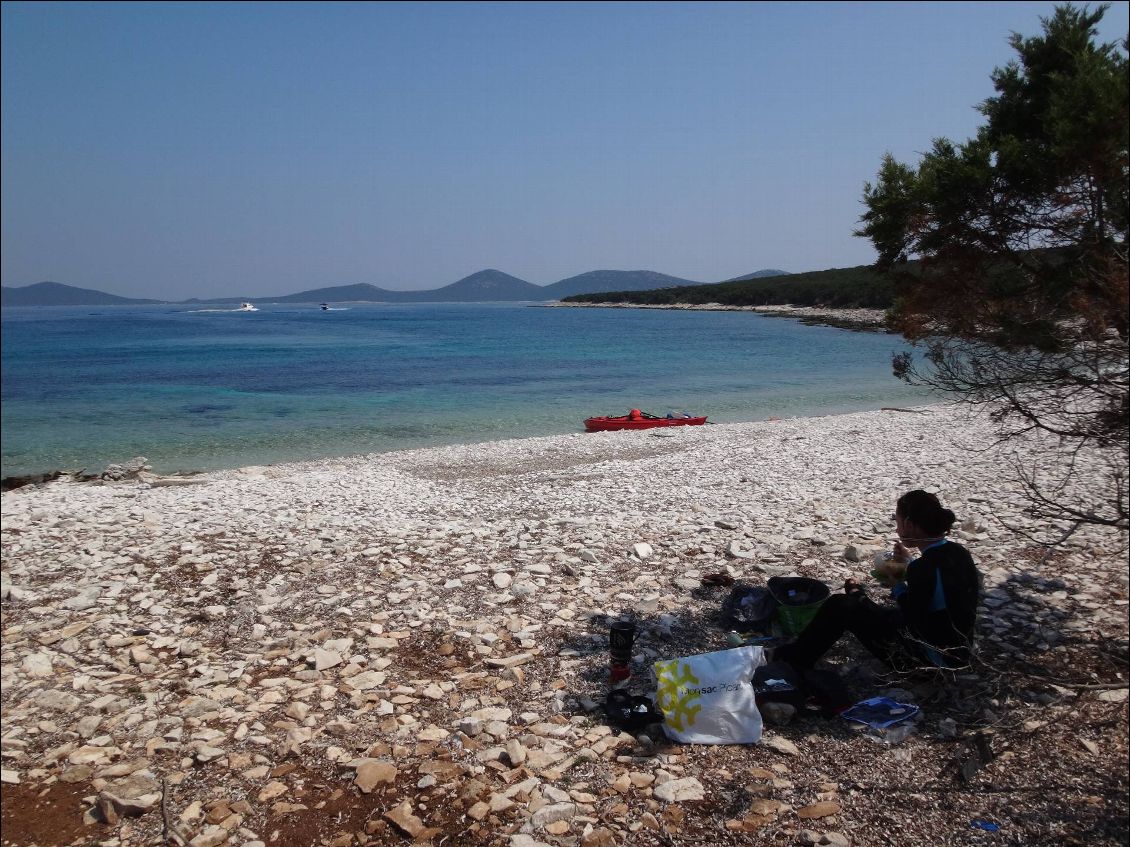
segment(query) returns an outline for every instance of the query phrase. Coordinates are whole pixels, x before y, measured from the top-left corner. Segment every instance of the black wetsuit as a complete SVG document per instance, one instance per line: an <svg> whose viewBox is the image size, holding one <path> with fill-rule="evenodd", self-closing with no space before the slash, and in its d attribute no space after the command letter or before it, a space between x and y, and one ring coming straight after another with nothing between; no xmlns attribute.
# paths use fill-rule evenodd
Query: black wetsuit
<svg viewBox="0 0 1130 847"><path fill-rule="evenodd" d="M945 666L960 666L968 663L980 592L980 577L971 555L962 545L946 540L925 548L920 556L908 565L905 583L900 583L891 590L898 607L879 606L860 591L830 597L796 641L779 649L776 657L800 668L810 668L846 632L852 632L866 648L886 663L895 666L911 666L924 663Z"/></svg>

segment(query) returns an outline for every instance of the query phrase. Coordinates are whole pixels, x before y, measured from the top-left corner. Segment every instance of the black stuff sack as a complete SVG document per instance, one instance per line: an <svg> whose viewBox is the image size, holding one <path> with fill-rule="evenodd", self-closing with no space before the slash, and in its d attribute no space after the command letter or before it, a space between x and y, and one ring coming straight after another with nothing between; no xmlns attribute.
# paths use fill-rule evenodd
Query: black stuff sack
<svg viewBox="0 0 1130 847"><path fill-rule="evenodd" d="M618 689L610 692L606 698L605 712L610 724L631 733L638 732L650 725L664 722L664 715L649 698L642 696L634 696L623 690Z"/></svg>
<svg viewBox="0 0 1130 847"><path fill-rule="evenodd" d="M790 704L799 710L809 705L818 708L823 717L828 718L839 714L852 705L852 699L847 686L838 674L830 670L798 670L785 661L776 661L759 668L755 673L753 683L756 701L759 705L768 702L781 702Z"/></svg>
<svg viewBox="0 0 1130 847"><path fill-rule="evenodd" d="M777 602L768 588L739 583L731 589L730 594L722 606L722 625L724 629L742 632L756 631L767 632L770 628L777 606Z"/></svg>
<svg viewBox="0 0 1130 847"><path fill-rule="evenodd" d="M769 702L778 702L790 704L799 710L806 704L807 697L802 676L793 666L783 661L775 661L757 668L752 681L756 701L758 705Z"/></svg>
<svg viewBox="0 0 1130 847"><path fill-rule="evenodd" d="M840 714L851 706L853 702L848 688L841 677L832 670L813 669L804 671L802 677L809 700L819 708L823 717L828 718Z"/></svg>

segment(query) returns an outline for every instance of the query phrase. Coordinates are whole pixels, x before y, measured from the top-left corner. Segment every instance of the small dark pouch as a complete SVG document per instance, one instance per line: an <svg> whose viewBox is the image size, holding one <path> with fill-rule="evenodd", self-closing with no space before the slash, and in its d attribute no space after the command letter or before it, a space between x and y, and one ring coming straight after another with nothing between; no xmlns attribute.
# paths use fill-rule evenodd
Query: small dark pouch
<svg viewBox="0 0 1130 847"><path fill-rule="evenodd" d="M792 705L799 710L803 707L807 699L802 678L796 669L784 661L775 661L757 668L752 681L756 700L759 705L766 702L780 702Z"/></svg>
<svg viewBox="0 0 1130 847"><path fill-rule="evenodd" d="M605 705L605 712L610 724L629 732L637 732L652 724L664 722L663 712L657 707L651 699L643 696L634 696L624 690L614 690L608 694Z"/></svg>

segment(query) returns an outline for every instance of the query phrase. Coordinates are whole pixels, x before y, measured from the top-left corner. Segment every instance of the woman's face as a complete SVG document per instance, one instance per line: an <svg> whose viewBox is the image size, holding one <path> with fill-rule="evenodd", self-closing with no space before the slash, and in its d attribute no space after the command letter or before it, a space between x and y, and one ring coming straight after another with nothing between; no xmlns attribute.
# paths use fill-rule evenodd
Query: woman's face
<svg viewBox="0 0 1130 847"><path fill-rule="evenodd" d="M921 534L917 526L900 513L896 511L895 515L896 525L896 531L901 541L905 543L912 543L918 539Z"/></svg>

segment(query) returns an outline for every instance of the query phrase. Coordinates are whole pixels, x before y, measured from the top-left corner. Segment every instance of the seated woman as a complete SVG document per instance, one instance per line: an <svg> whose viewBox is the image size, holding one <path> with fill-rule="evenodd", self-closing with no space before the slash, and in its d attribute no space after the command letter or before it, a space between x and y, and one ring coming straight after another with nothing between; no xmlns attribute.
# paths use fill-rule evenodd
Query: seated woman
<svg viewBox="0 0 1130 847"><path fill-rule="evenodd" d="M776 650L774 657L801 669L811 668L847 631L853 633L863 646L888 665L902 670L925 664L946 667L966 666L973 639L981 578L969 551L946 537L956 520L953 512L942 507L936 495L917 489L903 495L897 502L895 517L899 541L894 544L893 567L884 581L892 584L891 595L897 606L881 606L868 599L859 583L849 579L845 584L845 594L831 596L795 641ZM922 555L911 560L906 547L918 548Z"/></svg>

